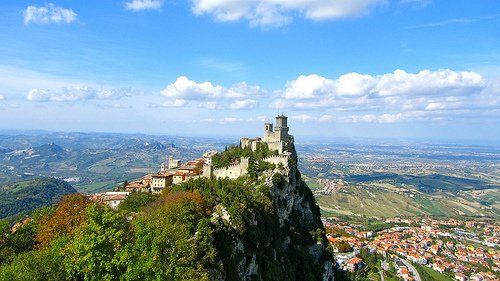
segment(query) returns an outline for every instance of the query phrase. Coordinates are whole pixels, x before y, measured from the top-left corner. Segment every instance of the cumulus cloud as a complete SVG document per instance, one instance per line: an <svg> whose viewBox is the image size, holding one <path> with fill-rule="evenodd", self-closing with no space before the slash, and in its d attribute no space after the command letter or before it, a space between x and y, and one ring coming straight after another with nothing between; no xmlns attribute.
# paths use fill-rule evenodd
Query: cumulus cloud
<svg viewBox="0 0 500 281"><path fill-rule="evenodd" d="M394 106L406 102L406 107L412 107L416 103L445 101L450 102L458 102L451 97L465 98L479 94L486 88L487 84L479 74L472 72L459 72L447 69L435 71L424 70L417 73L411 73L401 70L397 70L391 73L375 76L356 73L349 73L341 76L337 79L329 79L315 74L304 76L300 76L295 80L288 82L285 89L279 98L274 101L275 105L282 107L309 108L326 107L335 107L339 109L366 107Z"/></svg>
<svg viewBox="0 0 500 281"><path fill-rule="evenodd" d="M64 8L56 6L50 3L39 7L35 6L28 6L24 12L24 23L27 24L31 23L40 24L49 24L53 23L60 24L64 23L68 24L74 22L77 18L77 14L71 9Z"/></svg>
<svg viewBox="0 0 500 281"><path fill-rule="evenodd" d="M132 11L136 11L153 10L159 9L163 6L164 2L164 0L133 0L131 1L125 2L124 5L125 9Z"/></svg>
<svg viewBox="0 0 500 281"><path fill-rule="evenodd" d="M249 109L254 108L257 102L254 100L250 99L246 99L244 100L238 100L236 101L231 103L229 107L231 108L229 109L237 109L235 110L242 109Z"/></svg>
<svg viewBox="0 0 500 281"><path fill-rule="evenodd" d="M499 112L500 106L500 82L485 80L479 73L444 69L436 71L425 70L415 73L409 73L403 70L397 70L392 73L377 75L372 75L356 73L347 73L335 79L327 78L316 74L302 75L291 81L287 82L284 90L278 91L275 100L271 103L271 107L280 108L307 110L333 110L337 112L357 111L365 113L342 119L351 122L368 122L389 123L416 118L423 118L427 116L448 118L472 111L478 112L482 111Z"/></svg>
<svg viewBox="0 0 500 281"><path fill-rule="evenodd" d="M215 85L210 82L198 82L191 80L185 76L179 76L176 80L161 91L161 94L170 100L175 99L180 99L188 101L200 101L199 106L204 108L215 109L223 107L227 107L231 109L244 109L253 108L257 103L255 99L259 97L264 91L258 86L251 86L244 82L239 83L229 87L224 87L219 85Z"/></svg>
<svg viewBox="0 0 500 281"><path fill-rule="evenodd" d="M306 0L256 0L252 1L244 0L193 0L193 12L198 15L208 14L213 16L217 21L234 21L245 20L249 22L251 26L282 26L290 23L295 15L316 21L321 20L338 19L364 15L368 14L373 7L386 2L386 0L314 0L310 1Z"/></svg>
<svg viewBox="0 0 500 281"><path fill-rule="evenodd" d="M294 120L302 122L313 120L313 117L309 116L311 115L303 114L298 114L300 115L295 115L290 117L291 120Z"/></svg>
<svg viewBox="0 0 500 281"><path fill-rule="evenodd" d="M119 99L131 95L134 91L130 89L97 89L92 87L86 86L74 86L70 87L67 87L57 91L52 90L48 89L41 89L35 88L30 90L25 98L29 101L36 102L68 102L90 100L95 99L102 100L106 100Z"/></svg>
<svg viewBox="0 0 500 281"><path fill-rule="evenodd" d="M0 95L0 101L5 100L5 97L2 95Z"/></svg>
<svg viewBox="0 0 500 281"><path fill-rule="evenodd" d="M273 98L269 100L263 97L268 97L269 92L243 82L227 87L215 84L209 81L201 82L194 81L185 76L181 76L162 90L161 94L168 99L165 106L180 107L190 104L207 109L239 110L256 108L259 104L265 104L272 108L277 108L291 112L291 120L303 122L352 122L391 123L419 119L451 119L455 117L489 112L491 116L500 114L500 81L489 81L477 73L473 72L444 69L435 71L425 70L413 73L401 70L379 75L356 73L347 73L336 78L323 77L317 74L301 75L285 84L283 89L272 92ZM44 93L38 93L44 99Z"/></svg>

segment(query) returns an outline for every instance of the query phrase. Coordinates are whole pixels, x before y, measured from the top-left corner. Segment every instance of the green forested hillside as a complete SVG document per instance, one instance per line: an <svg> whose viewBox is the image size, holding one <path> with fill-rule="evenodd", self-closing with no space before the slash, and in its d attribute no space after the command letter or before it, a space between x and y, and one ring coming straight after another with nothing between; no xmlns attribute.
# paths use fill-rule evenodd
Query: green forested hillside
<svg viewBox="0 0 500 281"><path fill-rule="evenodd" d="M52 207L38 209L14 227L5 220L0 220L0 280L208 280L285 280L289 281L308 280L333 280L332 254L326 250L327 242L318 207L311 191L303 180L297 168L294 147L287 165L263 165L258 160L270 151L264 148L248 156L253 160L248 170L248 175L235 179L198 178L165 189L160 196L133 192L115 211L105 204L91 202L82 194L65 195L59 203ZM20 183L5 188L5 194L21 194L23 190L28 191L28 183ZM235 148L221 153L219 159L229 159L231 155L241 153Z"/></svg>
<svg viewBox="0 0 500 281"><path fill-rule="evenodd" d="M71 185L61 180L50 178L40 178L32 180L22 181L0 187L0 218L4 218L25 212L28 212L40 207L55 204L63 195L77 192Z"/></svg>

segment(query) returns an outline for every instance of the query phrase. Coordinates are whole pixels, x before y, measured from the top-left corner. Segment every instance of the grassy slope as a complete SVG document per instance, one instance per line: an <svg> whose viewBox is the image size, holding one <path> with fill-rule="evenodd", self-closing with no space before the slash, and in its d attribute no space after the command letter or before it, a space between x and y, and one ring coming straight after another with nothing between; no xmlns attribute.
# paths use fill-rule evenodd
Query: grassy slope
<svg viewBox="0 0 500 281"><path fill-rule="evenodd" d="M40 178L32 180L23 181L0 187L0 218L16 215L16 214L30 211L40 207L54 204L62 196L66 194L75 193L76 191L71 185L61 180L50 178Z"/></svg>
<svg viewBox="0 0 500 281"><path fill-rule="evenodd" d="M457 197L444 195L440 196L431 196L424 194L416 194L412 197L397 192L384 189L377 189L357 187L351 187L342 192L336 193L329 195L317 195L318 202L324 214L341 214L346 215L359 214L367 216L385 217L422 215L445 216L476 216L482 214L494 216L498 216L498 210L494 209L493 211L481 210L480 205L471 201L467 201Z"/></svg>
<svg viewBox="0 0 500 281"><path fill-rule="evenodd" d="M432 269L424 266L414 265L417 270L419 273L422 279L422 281L452 281L452 279L447 276Z"/></svg>

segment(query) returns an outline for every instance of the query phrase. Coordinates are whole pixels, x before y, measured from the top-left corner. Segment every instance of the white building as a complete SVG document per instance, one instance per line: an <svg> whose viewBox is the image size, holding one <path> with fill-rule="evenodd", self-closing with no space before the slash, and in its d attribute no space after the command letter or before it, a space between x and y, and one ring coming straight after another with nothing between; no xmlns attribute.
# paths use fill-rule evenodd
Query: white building
<svg viewBox="0 0 500 281"><path fill-rule="evenodd" d="M103 196L103 202L107 204L112 208L114 209L128 197L129 193L130 192L105 192Z"/></svg>

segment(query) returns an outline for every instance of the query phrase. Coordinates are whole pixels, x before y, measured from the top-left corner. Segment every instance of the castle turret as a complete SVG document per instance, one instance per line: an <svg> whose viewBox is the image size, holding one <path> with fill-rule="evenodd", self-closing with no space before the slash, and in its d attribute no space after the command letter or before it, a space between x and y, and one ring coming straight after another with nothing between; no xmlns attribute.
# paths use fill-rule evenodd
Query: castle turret
<svg viewBox="0 0 500 281"><path fill-rule="evenodd" d="M180 161L181 160L174 159L174 158L171 154L169 157L168 165L169 169L175 169L179 167Z"/></svg>
<svg viewBox="0 0 500 281"><path fill-rule="evenodd" d="M264 125L264 141L268 141L272 139L274 137L273 128L273 124L269 122L266 122Z"/></svg>
<svg viewBox="0 0 500 281"><path fill-rule="evenodd" d="M289 128L287 125L287 117L283 115L278 115L276 118L276 122L275 133L274 133L276 141L288 141L290 137L289 136L288 131L289 133Z"/></svg>

